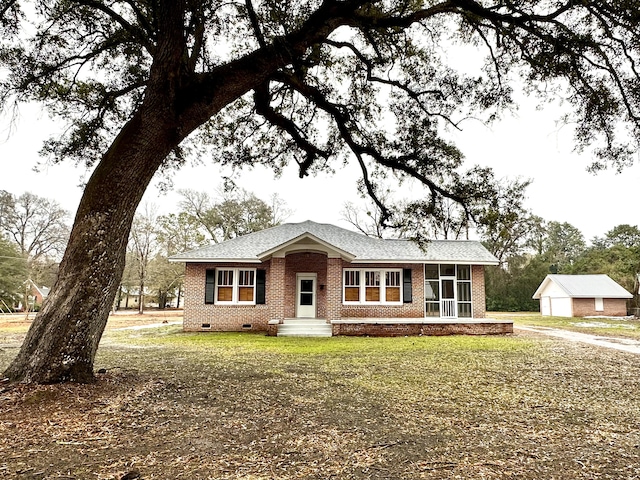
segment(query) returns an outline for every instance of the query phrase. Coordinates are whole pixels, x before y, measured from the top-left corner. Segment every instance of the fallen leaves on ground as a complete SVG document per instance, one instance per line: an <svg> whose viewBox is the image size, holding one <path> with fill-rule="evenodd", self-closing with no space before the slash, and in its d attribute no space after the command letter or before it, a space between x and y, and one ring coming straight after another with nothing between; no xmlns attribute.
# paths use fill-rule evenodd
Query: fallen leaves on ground
<svg viewBox="0 0 640 480"><path fill-rule="evenodd" d="M121 332L103 342L96 366L108 370L91 385L0 385L0 478L120 480L133 472L143 479L463 479L640 478L639 358L629 354L529 335L506 337L472 337L372 339L366 338L307 340L207 334L189 336L169 327L152 332ZM18 347L18 342L0 351L0 368L4 368Z"/></svg>

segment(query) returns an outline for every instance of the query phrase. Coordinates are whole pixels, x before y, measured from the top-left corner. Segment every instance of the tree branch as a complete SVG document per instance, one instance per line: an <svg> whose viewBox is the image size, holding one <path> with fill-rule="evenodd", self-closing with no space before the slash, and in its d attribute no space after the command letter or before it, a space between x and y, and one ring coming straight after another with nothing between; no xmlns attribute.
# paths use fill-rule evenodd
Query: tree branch
<svg viewBox="0 0 640 480"><path fill-rule="evenodd" d="M156 50L156 46L147 40L152 32L151 30L146 31L143 29L131 24L115 11L101 2L92 0L70 0L73 2L85 6L93 8L104 13L118 24L133 37L144 46L148 53L153 56ZM137 10L135 14L139 14Z"/></svg>
<svg viewBox="0 0 640 480"><path fill-rule="evenodd" d="M393 171L398 171L418 180L432 192L433 196L438 195L451 199L461 204L467 213L471 214L463 197L452 193L441 187L408 163L409 160L421 160L411 155L392 157L383 155L380 151L371 145L363 145L356 140L352 133L353 127L349 126L351 119L344 109L339 106L328 101L324 95L316 88L306 84L299 78L280 72L274 77L293 88L331 116L342 137L350 150L355 156L361 168L363 175L363 182L368 193L383 213L383 220L386 221L390 216L388 209L384 206L376 194L375 189L369 178L368 170L363 157L368 156L378 164L389 168Z"/></svg>
<svg viewBox="0 0 640 480"><path fill-rule="evenodd" d="M255 89L254 98L257 113L261 115L273 125L285 131L293 140L298 147L306 153L304 162L298 162L300 170L299 176L301 178L307 175L309 169L318 157L326 159L330 156L330 152L325 151L318 148L301 135L301 130L293 121L275 111L270 105L271 97L268 82Z"/></svg>
<svg viewBox="0 0 640 480"><path fill-rule="evenodd" d="M255 34L258 43L261 48L265 48L267 44L266 43L264 36L260 27L259 21L254 8L252 0L245 0L246 7L248 16Z"/></svg>

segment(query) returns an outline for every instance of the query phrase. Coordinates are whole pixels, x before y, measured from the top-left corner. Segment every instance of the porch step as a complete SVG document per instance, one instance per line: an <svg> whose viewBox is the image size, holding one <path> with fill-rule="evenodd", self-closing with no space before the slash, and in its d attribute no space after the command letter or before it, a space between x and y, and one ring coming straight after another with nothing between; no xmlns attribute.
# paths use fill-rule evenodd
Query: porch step
<svg viewBox="0 0 640 480"><path fill-rule="evenodd" d="M278 325L277 336L304 337L332 337L332 326L323 319L285 319L282 323Z"/></svg>

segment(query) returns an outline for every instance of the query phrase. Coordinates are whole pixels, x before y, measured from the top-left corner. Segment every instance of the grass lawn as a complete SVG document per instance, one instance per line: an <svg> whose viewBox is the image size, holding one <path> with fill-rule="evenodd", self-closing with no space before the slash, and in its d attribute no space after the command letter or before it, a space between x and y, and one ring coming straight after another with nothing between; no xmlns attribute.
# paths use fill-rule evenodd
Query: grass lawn
<svg viewBox="0 0 640 480"><path fill-rule="evenodd" d="M507 318L514 320L514 326L532 326L554 328L597 335L604 336L636 339L640 340L640 321L636 319L606 318L581 318L559 317L544 317L537 313L520 313L490 312L488 316L499 319Z"/></svg>
<svg viewBox="0 0 640 480"><path fill-rule="evenodd" d="M0 477L27 479L120 479L126 472L137 471L142 479L554 479L640 479L640 357L625 353L526 333L499 337L322 338L318 339L276 338L255 334L183 333L178 325L126 331L109 326L103 339L95 367L107 369L94 384L41 386L0 385ZM7 332L0 324L0 369L4 369L17 351L22 333L15 325Z"/></svg>

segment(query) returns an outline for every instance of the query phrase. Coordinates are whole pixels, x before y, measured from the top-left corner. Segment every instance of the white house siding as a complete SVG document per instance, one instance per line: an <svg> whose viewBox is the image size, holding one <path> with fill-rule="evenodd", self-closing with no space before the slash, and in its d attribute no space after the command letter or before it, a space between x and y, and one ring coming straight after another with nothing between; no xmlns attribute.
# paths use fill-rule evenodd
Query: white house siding
<svg viewBox="0 0 640 480"><path fill-rule="evenodd" d="M568 294L559 286L555 282L550 281L545 287L543 291L539 293L543 296L547 296L551 298L565 297L568 298Z"/></svg>
<svg viewBox="0 0 640 480"><path fill-rule="evenodd" d="M572 317L572 300L563 289L553 282L548 282L544 289L540 293L540 307L541 315L546 316L557 316Z"/></svg>

